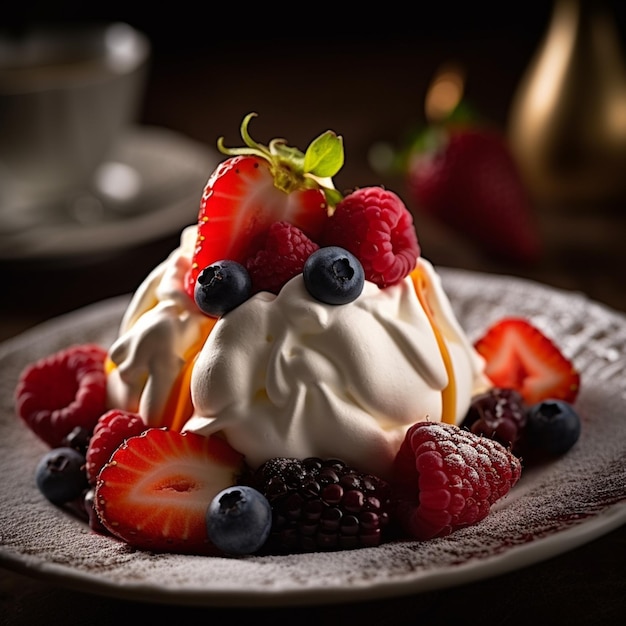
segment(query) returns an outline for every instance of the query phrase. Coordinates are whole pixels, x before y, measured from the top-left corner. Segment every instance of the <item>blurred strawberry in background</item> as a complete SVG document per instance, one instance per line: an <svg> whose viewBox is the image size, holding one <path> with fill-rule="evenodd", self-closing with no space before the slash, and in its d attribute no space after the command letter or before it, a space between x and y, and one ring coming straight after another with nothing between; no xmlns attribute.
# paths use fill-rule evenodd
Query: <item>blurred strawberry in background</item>
<svg viewBox="0 0 626 626"><path fill-rule="evenodd" d="M458 68L444 67L437 73L428 90L425 103L426 123L412 135L403 148L396 156L395 168L402 170L416 212L427 214L473 243L487 256L518 264L532 264L541 256L541 241L530 196L503 132L493 124L481 118L463 98L463 74Z"/></svg>
<svg viewBox="0 0 626 626"><path fill-rule="evenodd" d="M502 136L496 130L471 126L448 125L443 128L431 128L424 132L430 137L423 137L424 147L413 151L407 165L408 184L418 209L433 216L480 245L488 254L519 263L531 263L539 257L540 243L527 193L520 179L516 165Z"/></svg>

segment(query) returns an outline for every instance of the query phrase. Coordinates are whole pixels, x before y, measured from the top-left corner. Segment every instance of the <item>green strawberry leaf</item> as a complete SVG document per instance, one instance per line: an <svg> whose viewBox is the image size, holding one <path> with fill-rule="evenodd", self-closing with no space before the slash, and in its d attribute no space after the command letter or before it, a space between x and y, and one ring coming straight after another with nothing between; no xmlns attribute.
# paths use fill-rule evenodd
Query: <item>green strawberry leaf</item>
<svg viewBox="0 0 626 626"><path fill-rule="evenodd" d="M343 198L343 194L336 189L325 187L321 187L325 195L327 202L329 206L334 207L341 202Z"/></svg>
<svg viewBox="0 0 626 626"><path fill-rule="evenodd" d="M324 178L333 177L340 170L344 163L343 139L332 131L327 131L311 142L307 149L304 158L304 172L312 174L317 177Z"/></svg>
<svg viewBox="0 0 626 626"><path fill-rule="evenodd" d="M373 162L372 167L381 174L390 175L404 174L410 166L412 159L417 155L436 152L445 143L447 135L455 129L463 127L482 127L488 122L467 99L462 99L457 104L446 116L435 122L422 122L415 124L406 131L397 147L386 144L382 160Z"/></svg>

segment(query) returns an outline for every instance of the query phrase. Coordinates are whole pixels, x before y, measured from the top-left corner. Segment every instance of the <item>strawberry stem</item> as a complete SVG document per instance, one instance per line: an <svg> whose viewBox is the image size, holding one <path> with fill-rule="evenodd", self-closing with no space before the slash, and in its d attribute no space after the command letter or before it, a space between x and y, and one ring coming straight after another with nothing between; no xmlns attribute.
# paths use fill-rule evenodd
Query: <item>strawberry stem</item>
<svg viewBox="0 0 626 626"><path fill-rule="evenodd" d="M249 133L248 128L250 121L258 115L253 111L244 117L240 130L245 146L233 148L224 146L224 137L220 137L217 142L218 150L228 156L256 156L268 162L276 187L288 194L298 189L321 188L325 194L330 205L334 207L341 198L341 194L335 189L332 178L344 165L343 139L331 131L327 131L311 142L305 153L294 147L288 145L284 139L276 138L271 140L268 146L256 142Z"/></svg>

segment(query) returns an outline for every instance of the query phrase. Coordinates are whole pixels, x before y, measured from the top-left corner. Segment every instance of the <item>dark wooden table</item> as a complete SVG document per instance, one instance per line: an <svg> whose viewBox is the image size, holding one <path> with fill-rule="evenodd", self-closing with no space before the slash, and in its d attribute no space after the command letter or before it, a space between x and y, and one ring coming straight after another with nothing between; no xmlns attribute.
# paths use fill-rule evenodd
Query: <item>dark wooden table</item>
<svg viewBox="0 0 626 626"><path fill-rule="evenodd" d="M237 16L233 14L230 22L200 21L199 15L166 28L163 21L151 20L141 12L120 9L116 17L133 21L153 37L154 58L139 123L167 127L211 147L221 134L229 145L239 145L239 122L250 111L259 112L252 134L264 142L279 134L301 148L325 129L331 128L344 137L347 161L336 181L344 189L383 182L409 200L402 179L384 180L370 168L366 153L379 140L396 141L421 115L425 88L438 65L453 58L467 66L469 93L486 114L504 126L512 94L543 30L548 11L544 8L514 24L501 17L493 29L481 24L485 9L472 19L464 13L446 27L444 11L435 11L411 31L397 9L393 20L405 27L390 31L391 18L357 22L358 37L349 18L321 22L318 42L311 29L299 40L294 24L281 41L284 30L257 31L257 36L237 43ZM0 569L0 609L3 624L112 624L131 613L146 622L182 622L268 619L275 623L444 624L467 622L468 617L495 624L522 624L534 618L571 624L616 624L626 613L626 526L582 547L517 572L458 587L388 600L329 606L265 609L210 609L140 604L73 591ZM593 205L575 213L548 206L536 206L548 253L536 266L504 265L467 241L416 213L416 222L423 254L437 265L529 278L554 287L582 292L594 300L626 314L626 206L606 208ZM3 295L0 299L0 340L9 338L45 320L99 300L134 290L152 267L176 245L178 233L104 257L56 263L22 261L0 263ZM218 33L211 44L212 32L228 31L230 43Z"/></svg>

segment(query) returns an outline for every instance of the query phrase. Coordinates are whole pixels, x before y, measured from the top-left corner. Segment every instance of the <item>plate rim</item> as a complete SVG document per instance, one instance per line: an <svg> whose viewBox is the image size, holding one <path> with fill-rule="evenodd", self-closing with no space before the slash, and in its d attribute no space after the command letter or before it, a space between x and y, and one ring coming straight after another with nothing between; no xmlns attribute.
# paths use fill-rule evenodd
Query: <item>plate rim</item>
<svg viewBox="0 0 626 626"><path fill-rule="evenodd" d="M199 587L182 590L161 585L108 580L94 573L79 571L64 565L42 561L29 563L7 554L0 546L0 565L21 574L78 591L124 600L185 606L262 608L273 607L330 605L365 600L382 600L450 588L485 580L538 564L582 546L626 524L626 502L619 502L558 533L559 543L555 542L556 534L551 535L512 547L508 551L454 566L454 572L442 566L416 578L397 581L379 582L372 586L301 589L261 590L209 590ZM511 556L517 557L515 563Z"/></svg>

